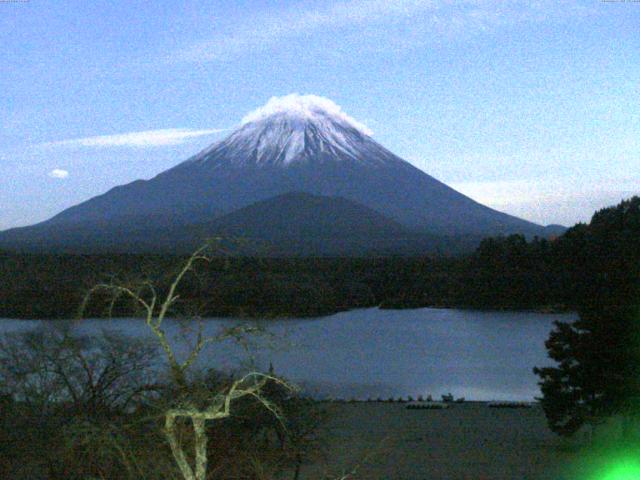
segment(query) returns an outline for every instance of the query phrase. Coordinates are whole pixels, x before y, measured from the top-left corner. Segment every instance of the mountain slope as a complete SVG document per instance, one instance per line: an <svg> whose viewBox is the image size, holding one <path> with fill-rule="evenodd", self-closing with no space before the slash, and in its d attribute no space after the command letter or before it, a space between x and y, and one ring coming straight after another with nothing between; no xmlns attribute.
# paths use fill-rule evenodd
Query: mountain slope
<svg viewBox="0 0 640 480"><path fill-rule="evenodd" d="M331 101L317 97L292 95L273 99L262 108L246 117L241 126L224 139L177 166L149 180L140 180L118 187L62 212L46 222L19 230L0 233L0 245L16 244L19 239L40 238L45 249L49 237L64 243L65 232L100 232L108 237L134 229L160 227L176 231L186 225L202 223L266 199L292 192L301 192L328 197L340 197L361 204L412 230L435 235L469 235L473 236L520 233L530 236L547 234L543 227L486 207L459 193L398 157L373 140L368 130L345 114Z"/></svg>
<svg viewBox="0 0 640 480"><path fill-rule="evenodd" d="M428 251L455 253L471 249L479 238L453 240L449 238L413 232L394 221L369 208L344 198L319 196L298 192L292 192L255 203L209 222L189 226L180 233L171 231L167 237L174 239L181 237L185 242L178 242L186 251L191 250L213 234L225 237L241 237L249 242L242 245L244 253L274 255L352 256L378 254L418 254Z"/></svg>
<svg viewBox="0 0 640 480"><path fill-rule="evenodd" d="M414 232L373 210L344 198L319 196L298 192L292 192L255 203L207 222L153 226L125 222L92 225L91 229L81 224L54 230L53 236L44 230L33 232L28 229L15 229L4 243L15 249L34 252L51 251L81 253L154 253L189 254L211 237L222 237L242 240L228 242L227 247L235 252L247 255L286 256L331 256L394 255L417 255L427 251L451 254L469 251L481 241L480 237L453 238Z"/></svg>
<svg viewBox="0 0 640 480"><path fill-rule="evenodd" d="M256 203L233 212L215 220L207 226L213 231L222 231L234 235L244 235L255 238L282 239L293 237L334 237L346 235L362 237L373 236L396 236L406 233L406 229L396 222L368 208L349 200L338 197L323 197L300 192L291 192Z"/></svg>

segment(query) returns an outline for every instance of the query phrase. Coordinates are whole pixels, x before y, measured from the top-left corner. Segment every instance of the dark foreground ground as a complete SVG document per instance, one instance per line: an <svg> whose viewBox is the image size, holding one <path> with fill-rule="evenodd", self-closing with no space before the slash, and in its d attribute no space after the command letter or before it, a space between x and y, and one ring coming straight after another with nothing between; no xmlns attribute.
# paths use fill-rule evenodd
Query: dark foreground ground
<svg viewBox="0 0 640 480"><path fill-rule="evenodd" d="M429 480L474 480L525 479L574 480L575 472L568 474L566 466L572 464L578 455L577 445L584 441L584 434L569 443L547 429L543 411L538 405L528 409L490 409L486 403L472 402L457 404L446 410L408 410L405 405L396 403L330 403L327 407L330 418L321 434L327 445L325 459L303 466L299 479L346 478L350 479Z"/></svg>

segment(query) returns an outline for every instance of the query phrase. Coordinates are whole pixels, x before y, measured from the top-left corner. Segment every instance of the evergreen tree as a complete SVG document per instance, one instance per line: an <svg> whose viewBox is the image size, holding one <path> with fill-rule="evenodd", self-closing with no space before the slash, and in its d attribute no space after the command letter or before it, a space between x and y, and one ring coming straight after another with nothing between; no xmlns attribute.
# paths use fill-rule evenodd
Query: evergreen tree
<svg viewBox="0 0 640 480"><path fill-rule="evenodd" d="M577 285L578 320L570 324L557 322L546 343L550 357L557 362L557 367L535 368L534 372L541 377L542 404L551 430L563 435L571 435L584 424L596 424L613 415L621 415L627 420L624 425L629 426L640 413L640 291L639 285L640 261L640 198L635 197L614 207L598 211L587 228L574 237L566 236L562 248L566 255L572 255L574 260L569 262Z"/></svg>

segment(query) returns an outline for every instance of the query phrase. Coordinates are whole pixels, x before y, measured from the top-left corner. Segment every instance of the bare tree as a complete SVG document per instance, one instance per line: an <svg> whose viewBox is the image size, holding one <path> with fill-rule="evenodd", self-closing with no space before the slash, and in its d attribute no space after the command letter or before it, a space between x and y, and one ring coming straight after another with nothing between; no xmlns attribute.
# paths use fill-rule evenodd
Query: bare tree
<svg viewBox="0 0 640 480"><path fill-rule="evenodd" d="M274 375L252 371L235 381L225 390L202 399L195 398L189 391L187 373L207 344L231 337L241 337L245 334L255 331L254 327L239 326L227 329L220 334L210 338L203 334L203 322L199 319L195 342L184 359L179 361L163 327L163 322L180 297L177 291L180 284L188 273L193 272L196 264L200 262L210 262L211 258L206 252L210 250L212 243L208 243L196 251L187 259L173 279L166 293L161 295L158 288L150 281L144 281L133 284L121 284L114 280L108 283L97 284L88 291L80 308L80 316L84 312L92 296L98 292L106 292L110 297L110 310L121 297L129 298L142 310L146 324L154 335L166 357L172 380L182 393L173 405L164 412L164 432L172 453L184 480L206 480L208 464L207 449L208 440L206 428L206 422L230 417L232 404L241 397L254 397L281 422L283 417L279 407L261 393L263 388L270 381L292 390L290 385ZM194 451L192 463L180 442L176 429L176 422L180 419L185 419L190 422L193 433Z"/></svg>
<svg viewBox="0 0 640 480"><path fill-rule="evenodd" d="M5 441L0 441L0 472L6 472L5 478L26 478L42 478L44 470L51 478L66 478L70 473L83 474L109 473L112 478L141 478L133 475L132 461L136 461L134 451L128 448L123 435L115 433L131 428L127 424L129 413L144 406L149 395L159 393L159 385L150 382L158 357L156 343L143 339L133 339L117 333L104 331L98 335L84 335L68 323L57 322L27 331L4 334L0 340L0 399L5 399L1 409L0 435ZM16 470L25 470L21 477ZM128 471L132 472L126 477L122 476Z"/></svg>
<svg viewBox="0 0 640 480"><path fill-rule="evenodd" d="M0 387L24 405L42 414L63 406L72 411L89 415L100 412L124 410L135 400L155 387L148 383L149 373L157 357L157 346L145 340L127 338L117 333L104 331L98 336L92 338L74 331L70 324L57 324L48 328L42 326L30 331L5 334L0 339Z"/></svg>

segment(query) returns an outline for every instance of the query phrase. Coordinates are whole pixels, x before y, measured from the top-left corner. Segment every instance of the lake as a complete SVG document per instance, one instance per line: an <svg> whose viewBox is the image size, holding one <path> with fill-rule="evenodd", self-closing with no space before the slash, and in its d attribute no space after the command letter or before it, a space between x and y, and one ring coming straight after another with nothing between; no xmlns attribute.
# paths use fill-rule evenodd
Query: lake
<svg viewBox="0 0 640 480"><path fill-rule="evenodd" d="M434 399L450 392L456 397L464 397L468 400L531 400L540 394L532 367L551 365L544 344L554 320L573 321L575 314L548 314L521 312L494 312L428 308L405 310L383 310L371 308L354 310L320 318L253 321L267 329L269 335L258 337L248 351L231 341L209 345L201 356L200 364L229 370L251 361L266 371L271 362L276 373L296 382L307 392L318 398L329 397L349 399L383 398L433 395ZM78 324L80 330L91 333L103 328L135 336L150 335L141 319L87 319ZM166 320L165 328L181 352L185 352L188 335L176 320ZM0 333L33 328L43 321L0 319ZM210 318L204 321L204 331L211 335L225 327L249 321Z"/></svg>

